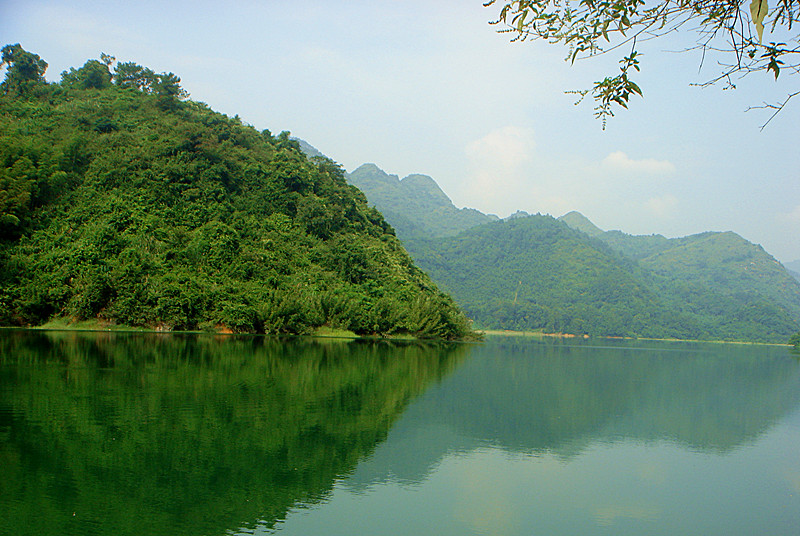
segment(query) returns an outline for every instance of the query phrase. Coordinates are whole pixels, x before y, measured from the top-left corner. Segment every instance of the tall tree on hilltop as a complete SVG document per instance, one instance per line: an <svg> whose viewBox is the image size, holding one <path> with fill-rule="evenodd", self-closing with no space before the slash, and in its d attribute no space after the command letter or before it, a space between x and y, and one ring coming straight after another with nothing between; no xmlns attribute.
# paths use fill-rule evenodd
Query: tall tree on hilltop
<svg viewBox="0 0 800 536"><path fill-rule="evenodd" d="M45 83L44 74L49 64L37 55L26 51L18 43L4 46L1 51L2 55L0 67L8 66L5 79L0 87L5 94L12 91L25 92L33 85Z"/></svg>
<svg viewBox="0 0 800 536"><path fill-rule="evenodd" d="M112 86L111 73L109 72L108 65L96 60L88 60L79 70L71 68L69 72L65 71L61 74L62 79L61 83L65 86L76 87L83 89L101 89Z"/></svg>

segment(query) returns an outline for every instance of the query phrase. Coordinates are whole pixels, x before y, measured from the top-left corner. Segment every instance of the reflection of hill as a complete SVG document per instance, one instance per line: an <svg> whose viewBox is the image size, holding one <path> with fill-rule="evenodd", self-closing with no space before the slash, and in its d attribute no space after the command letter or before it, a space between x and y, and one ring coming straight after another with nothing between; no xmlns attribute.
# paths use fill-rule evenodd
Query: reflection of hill
<svg viewBox="0 0 800 536"><path fill-rule="evenodd" d="M271 527L296 501L315 502L326 495L336 478L348 472L381 441L409 400L451 371L464 347L439 347L374 343L146 335L4 332L0 333L0 483L0 533L29 534L216 534L258 522Z"/></svg>
<svg viewBox="0 0 800 536"><path fill-rule="evenodd" d="M412 404L371 458L359 464L352 483L355 488L387 477L405 481L419 481L444 455L483 445L521 453L550 453L569 458L593 442L668 440L696 450L727 452L755 439L800 405L800 367L785 348L754 346L609 342L605 348L592 347L588 343L556 341L543 343L502 338L476 348L469 359L440 385L430 389ZM408 450L422 454L414 460Z"/></svg>

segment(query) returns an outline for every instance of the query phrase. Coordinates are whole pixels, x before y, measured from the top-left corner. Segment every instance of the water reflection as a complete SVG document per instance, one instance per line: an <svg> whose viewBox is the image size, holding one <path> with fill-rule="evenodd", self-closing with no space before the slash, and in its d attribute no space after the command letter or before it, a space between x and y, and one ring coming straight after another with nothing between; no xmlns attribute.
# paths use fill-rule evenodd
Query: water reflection
<svg viewBox="0 0 800 536"><path fill-rule="evenodd" d="M452 374L413 401L385 439L345 482L338 483L330 500L307 511L292 511L277 532L264 527L257 534L382 534L387 533L453 535L606 534L610 535L737 534L795 535L800 521L800 365L784 348L721 345L609 342L604 345L555 341L540 343L512 339L491 341L477 348Z"/></svg>
<svg viewBox="0 0 800 536"><path fill-rule="evenodd" d="M0 485L0 534L221 534L233 528L275 523L294 503L316 503L328 494L335 480L348 472L382 440L410 399L452 370L466 347L306 340L283 341L259 338L22 332L0 331L0 465L4 470Z"/></svg>
<svg viewBox="0 0 800 536"><path fill-rule="evenodd" d="M362 463L348 484L354 489L389 480L410 483L422 481L444 457L488 447L531 456L552 455L566 462L583 452L589 445L600 443L669 441L696 452L725 454L752 442L800 406L800 364L783 347L618 341L603 344L556 341L540 343L511 338L498 338L475 348L468 360L440 385L430 389L410 406L395 426L388 439L369 460Z"/></svg>
<svg viewBox="0 0 800 536"><path fill-rule="evenodd" d="M616 342L603 343L493 339L482 345L429 345L199 336L5 332L0 335L0 534L218 534L233 533L330 534L374 534L687 533L791 533L781 529L800 523L800 475L796 463L800 438L800 364L784 347ZM766 531L756 515L741 519L753 502L771 523Z"/></svg>

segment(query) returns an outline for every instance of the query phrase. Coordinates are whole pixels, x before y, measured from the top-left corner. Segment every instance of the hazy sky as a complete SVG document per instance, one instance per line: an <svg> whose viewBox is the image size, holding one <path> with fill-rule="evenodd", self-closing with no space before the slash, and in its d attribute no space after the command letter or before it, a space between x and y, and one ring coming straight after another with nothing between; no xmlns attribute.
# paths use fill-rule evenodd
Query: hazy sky
<svg viewBox="0 0 800 536"><path fill-rule="evenodd" d="M18 42L50 63L46 78L56 82L62 71L105 53L179 76L192 98L261 129L290 130L351 171L368 161L400 177L416 172L432 176L459 207L468 206L503 217L517 210L558 215L577 209L603 229L620 229L628 233L679 236L710 230L733 230L785 262L800 258L800 147L800 99L776 117L763 132L758 128L770 115L762 110L744 111L750 106L776 101L798 86L800 79L782 75L777 82L761 74L736 81L737 90L691 86L715 76L715 58L707 58L701 71L699 54L675 52L692 44L689 37L639 45L644 69L636 79L645 95L611 119L605 132L593 115L593 102L574 105L576 98L564 91L590 87L592 82L616 72L617 55L570 64L564 62L565 50L536 42L512 43L488 24L499 11L482 7L482 0L334 1L76 1L0 0L0 45Z"/></svg>

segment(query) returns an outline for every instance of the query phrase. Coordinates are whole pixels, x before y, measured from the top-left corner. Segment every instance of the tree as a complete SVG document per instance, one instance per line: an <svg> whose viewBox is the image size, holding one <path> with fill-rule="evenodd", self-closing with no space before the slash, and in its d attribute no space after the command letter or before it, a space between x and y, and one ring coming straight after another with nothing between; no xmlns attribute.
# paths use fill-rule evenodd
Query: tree
<svg viewBox="0 0 800 536"><path fill-rule="evenodd" d="M2 55L0 63L0 68L7 66L6 78L0 87L5 94L12 91L25 92L33 85L45 83L44 74L49 64L37 55L26 51L18 43L4 46L1 51Z"/></svg>
<svg viewBox="0 0 800 536"><path fill-rule="evenodd" d="M137 64L133 62L118 63L115 67L115 73L113 77L114 83L120 87L125 88L133 88L148 93L151 91L152 86L156 80L156 74L150 69Z"/></svg>
<svg viewBox="0 0 800 536"><path fill-rule="evenodd" d="M789 344L793 345L795 348L800 349L800 332L798 332L790 339Z"/></svg>
<svg viewBox="0 0 800 536"><path fill-rule="evenodd" d="M189 95L180 85L180 77L171 72L167 73L162 73L156 76L156 80L152 85L152 90L158 97L159 106L165 110L174 110L178 105L178 101L187 99Z"/></svg>
<svg viewBox="0 0 800 536"><path fill-rule="evenodd" d="M180 85L181 78L171 72L157 74L150 69L132 62L126 62L116 64L113 80L116 85L123 88L133 88L148 94L158 95L160 106L165 109L172 109L176 106L178 101L187 99L189 95Z"/></svg>
<svg viewBox="0 0 800 536"><path fill-rule="evenodd" d="M171 72L158 74L156 81L153 85L153 90L156 95L182 100L188 98L188 94L180 85L181 78Z"/></svg>
<svg viewBox="0 0 800 536"><path fill-rule="evenodd" d="M614 105L626 108L631 95L642 95L641 88L629 77L640 68L638 47L644 42L681 30L695 33L696 43L688 49L699 50L703 59L710 53L721 53L721 73L701 85L724 84L726 88L735 88L734 78L757 72L765 72L777 79L781 72L800 75L800 34L793 33L793 26L800 21L800 0L771 0L776 3L770 8L768 0L696 0L658 0L652 3L641 0L580 0L574 4L557 0L517 0L503 3L498 18L492 23L503 26L499 31L513 34L515 42L531 39L567 46L569 62L622 49L630 51L620 59L620 74L608 76L588 90L576 91L582 98L590 93L596 102L595 115L603 121L614 114ZM783 102L764 105L774 111L770 119L784 107L791 98L799 94L800 90L789 94ZM766 27L775 41L763 41ZM490 0L484 6L498 6L501 2Z"/></svg>
<svg viewBox="0 0 800 536"><path fill-rule="evenodd" d="M111 86L111 74L109 71L107 62L102 63L97 60L89 60L79 69L70 68L69 72L65 71L61 73L61 85L84 89L102 89Z"/></svg>

